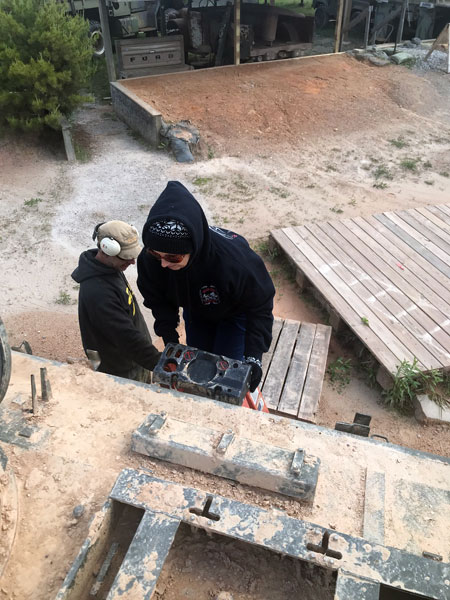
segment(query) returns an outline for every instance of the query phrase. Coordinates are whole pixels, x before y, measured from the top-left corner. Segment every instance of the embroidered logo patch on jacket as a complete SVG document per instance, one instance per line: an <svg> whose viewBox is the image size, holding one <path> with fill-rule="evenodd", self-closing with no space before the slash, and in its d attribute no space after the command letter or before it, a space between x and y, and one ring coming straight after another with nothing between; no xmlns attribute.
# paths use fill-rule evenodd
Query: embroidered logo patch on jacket
<svg viewBox="0 0 450 600"><path fill-rule="evenodd" d="M220 304L220 298L216 286L203 286L200 290L200 298L202 305Z"/></svg>

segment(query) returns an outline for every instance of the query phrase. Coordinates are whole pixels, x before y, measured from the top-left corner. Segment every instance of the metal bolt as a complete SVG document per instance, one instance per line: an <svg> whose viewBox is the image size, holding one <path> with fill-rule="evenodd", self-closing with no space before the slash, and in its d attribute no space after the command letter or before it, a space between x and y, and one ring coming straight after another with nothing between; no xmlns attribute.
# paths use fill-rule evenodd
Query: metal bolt
<svg viewBox="0 0 450 600"><path fill-rule="evenodd" d="M41 397L42 401L48 401L48 396L46 382L47 373L47 369L44 367L45 368L40 368L41 391Z"/></svg>
<svg viewBox="0 0 450 600"><path fill-rule="evenodd" d="M34 374L31 374L31 387L32 407L32 412L33 414L37 414L37 404L36 391L35 378Z"/></svg>

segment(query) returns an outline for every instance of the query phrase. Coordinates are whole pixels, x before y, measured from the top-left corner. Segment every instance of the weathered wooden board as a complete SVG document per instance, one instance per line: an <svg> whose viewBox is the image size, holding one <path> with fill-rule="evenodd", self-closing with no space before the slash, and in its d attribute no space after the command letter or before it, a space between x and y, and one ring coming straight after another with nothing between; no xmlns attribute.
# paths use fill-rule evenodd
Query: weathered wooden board
<svg viewBox="0 0 450 600"><path fill-rule="evenodd" d="M263 356L263 377L262 392L267 405L272 411L310 422L315 422L315 417L320 398L325 371L331 332L331 327L319 324L303 323L289 320L275 319L273 329L273 339L270 351Z"/></svg>
<svg viewBox="0 0 450 600"><path fill-rule="evenodd" d="M296 265L300 278L305 276L322 297L330 311L334 311L354 332L388 373L395 374L401 362L417 359L419 368L425 371L435 369L450 369L450 204L387 212L371 216L285 228L271 232L272 238ZM283 405L287 411L293 410L291 401L286 397ZM298 415L309 408L306 401Z"/></svg>

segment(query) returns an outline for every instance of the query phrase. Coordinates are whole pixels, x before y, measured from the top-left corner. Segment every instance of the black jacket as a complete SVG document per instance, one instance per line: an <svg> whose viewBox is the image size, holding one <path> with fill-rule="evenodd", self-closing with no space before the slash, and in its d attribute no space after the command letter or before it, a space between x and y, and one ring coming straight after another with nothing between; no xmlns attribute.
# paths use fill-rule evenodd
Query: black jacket
<svg viewBox="0 0 450 600"><path fill-rule="evenodd" d="M209 226L201 207L189 191L179 182L171 181L151 209L143 230L142 238L146 247L146 234L151 223L166 218L175 218L185 224L190 232L194 248L188 265L183 269L176 271L161 267L161 263L143 250L138 258L138 286L144 298L144 305L151 309L155 318L155 333L163 338L165 343L179 341L176 331L180 306L188 308L193 319L216 323L239 314L245 314L247 319L244 355L259 358L269 349L272 335L274 286L262 260L249 246L244 238L230 231Z"/></svg>
<svg viewBox="0 0 450 600"><path fill-rule="evenodd" d="M80 254L79 264L72 274L72 278L80 284L78 309L80 330L84 349L97 350L102 358L98 371L125 377L138 365L150 370L154 367L159 355L152 343L151 337L136 300L123 273L105 265L96 259L97 249L91 249Z"/></svg>

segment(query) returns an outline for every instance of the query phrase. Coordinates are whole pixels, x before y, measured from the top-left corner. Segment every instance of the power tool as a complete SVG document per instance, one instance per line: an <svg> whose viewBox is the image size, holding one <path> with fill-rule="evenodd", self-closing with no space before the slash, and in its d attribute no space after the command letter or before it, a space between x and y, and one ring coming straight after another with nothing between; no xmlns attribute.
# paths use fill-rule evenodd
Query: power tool
<svg viewBox="0 0 450 600"><path fill-rule="evenodd" d="M251 367L242 361L211 353L187 345L168 343L162 353L159 361L153 371L153 382L158 383L162 386L232 404L246 407L264 412L269 412L260 391L249 392L249 384Z"/></svg>

